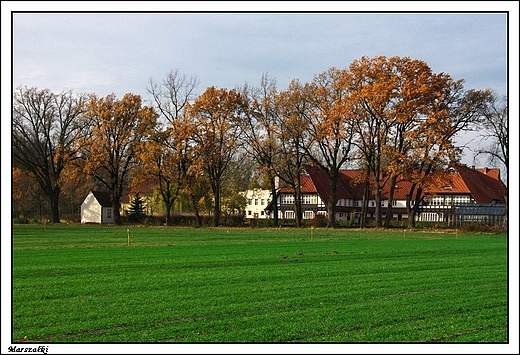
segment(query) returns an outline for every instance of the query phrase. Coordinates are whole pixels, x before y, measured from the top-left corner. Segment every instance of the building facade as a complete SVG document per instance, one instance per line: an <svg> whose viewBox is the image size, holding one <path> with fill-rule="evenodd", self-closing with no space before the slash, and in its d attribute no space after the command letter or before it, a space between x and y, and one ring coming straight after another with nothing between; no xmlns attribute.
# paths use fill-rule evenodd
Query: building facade
<svg viewBox="0 0 520 355"><path fill-rule="evenodd" d="M109 224L114 223L114 220L112 206L112 202L109 193L102 191L90 191L83 202L81 206L81 223L86 223Z"/></svg>
<svg viewBox="0 0 520 355"><path fill-rule="evenodd" d="M245 217L247 220L256 219L265 219L269 217L265 210L267 206L271 199L271 194L269 190L257 189L247 190L244 194L246 200L245 213Z"/></svg>
<svg viewBox="0 0 520 355"><path fill-rule="evenodd" d="M487 224L497 224L503 222L506 209L504 194L506 190L505 184L500 180L500 169L477 169L463 165L453 165L440 177L427 188L419 206L416 220L426 222L444 222L451 226L460 226L467 221L476 221ZM359 223L362 210L365 172L361 170L342 170L338 180L336 210L336 221L346 221L354 225ZM312 219L319 215L326 215L329 196L329 180L327 175L318 168L313 166L307 166L302 174L300 187L303 219ZM266 216L272 217L272 203L277 202L279 219L294 219L296 211L294 200L294 190L289 186L284 186L279 189L276 197L266 206ZM401 180L396 183L391 204L392 221L407 221L409 217L406 206L407 196L410 190L411 182ZM381 211L384 219L388 210L390 188L387 184L382 191ZM367 207L367 220L375 220L376 202L374 196L370 194Z"/></svg>

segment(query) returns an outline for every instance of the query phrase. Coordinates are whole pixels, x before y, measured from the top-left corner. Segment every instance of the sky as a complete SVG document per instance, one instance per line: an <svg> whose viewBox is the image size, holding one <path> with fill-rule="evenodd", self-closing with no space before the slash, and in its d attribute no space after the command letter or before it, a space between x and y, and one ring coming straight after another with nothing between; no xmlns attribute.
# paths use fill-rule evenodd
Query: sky
<svg viewBox="0 0 520 355"><path fill-rule="evenodd" d="M343 68L363 56L408 57L424 61L437 73L448 73L455 79L465 79L465 88L481 90L489 88L502 96L508 92L509 47L508 36L514 33L506 11L515 6L505 3L472 2L472 9L480 12L455 12L470 10L467 3L438 7L416 6L383 3L381 12L376 12L365 2L338 2L345 6L301 1L298 9L285 5L256 7L218 6L211 2L195 2L205 6L195 6L189 2L165 2L185 4L169 8L163 4L136 2L123 12L107 13L114 10L113 4L72 6L50 3L54 6L23 5L8 1L1 3L13 3L11 41L12 81L10 90L20 86L35 87L58 92L71 90L76 93L94 93L99 97L114 93L119 99L126 93L140 94L148 105L153 102L147 90L151 79L160 84L173 69L200 80L196 94L200 94L209 86L231 89L246 84L257 87L264 73L276 79L278 90L285 90L292 79L308 82L316 75L332 67ZM473 164L473 155L467 150L462 162ZM474 134L458 137L459 143L463 144L474 138ZM409 12L394 12L401 7Z"/></svg>

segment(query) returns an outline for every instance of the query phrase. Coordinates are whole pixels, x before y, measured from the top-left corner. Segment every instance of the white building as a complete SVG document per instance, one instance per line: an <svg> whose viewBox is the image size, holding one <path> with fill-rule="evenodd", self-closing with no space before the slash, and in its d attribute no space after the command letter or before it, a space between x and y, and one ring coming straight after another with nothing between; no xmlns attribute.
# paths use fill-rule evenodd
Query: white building
<svg viewBox="0 0 520 355"><path fill-rule="evenodd" d="M255 189L245 191L245 195L247 202L245 209L245 219L266 219L268 216L265 210L270 201L271 194L269 190Z"/></svg>
<svg viewBox="0 0 520 355"><path fill-rule="evenodd" d="M114 219L113 215L112 204L109 193L100 191L90 191L81 206L81 223L94 223L105 224L114 223Z"/></svg>

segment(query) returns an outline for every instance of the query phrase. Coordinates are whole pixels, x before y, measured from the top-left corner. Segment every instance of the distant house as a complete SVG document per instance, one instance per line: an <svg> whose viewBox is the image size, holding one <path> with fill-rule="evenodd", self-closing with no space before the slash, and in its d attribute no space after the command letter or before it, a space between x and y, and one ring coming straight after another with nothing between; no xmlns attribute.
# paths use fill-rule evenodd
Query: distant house
<svg viewBox="0 0 520 355"><path fill-rule="evenodd" d="M425 189L425 197L421 200L416 220L426 222L446 222L450 226L460 226L469 221L477 221L484 224L499 224L503 222L506 209L504 194L506 188L500 177L500 170L487 168L477 169L463 165L453 164L448 170L448 177L435 181L433 185ZM336 220L358 223L362 209L363 195L364 190L363 179L365 172L361 170L341 170L337 185ZM326 215L329 196L329 180L327 175L316 166L306 166L301 178L300 186L302 207L302 219L311 219L318 215ZM276 197L272 199L266 209L266 215L272 218L273 203L278 203L278 219L295 219L294 189L287 185L280 188ZM411 182L400 180L394 187L394 193L392 203L392 221L408 221L408 214L406 206L406 195L410 190ZM381 210L384 217L388 208L390 187L386 184L383 188L381 196ZM368 198L367 213L367 220L375 220L375 199L372 193Z"/></svg>
<svg viewBox="0 0 520 355"><path fill-rule="evenodd" d="M244 195L247 201L245 209L245 218L249 220L254 219L267 219L268 215L265 210L270 201L271 195L270 190L254 189L245 191Z"/></svg>
<svg viewBox="0 0 520 355"><path fill-rule="evenodd" d="M114 223L112 202L110 196L109 192L99 191L90 191L89 193L81 205L81 223L92 223L105 224Z"/></svg>

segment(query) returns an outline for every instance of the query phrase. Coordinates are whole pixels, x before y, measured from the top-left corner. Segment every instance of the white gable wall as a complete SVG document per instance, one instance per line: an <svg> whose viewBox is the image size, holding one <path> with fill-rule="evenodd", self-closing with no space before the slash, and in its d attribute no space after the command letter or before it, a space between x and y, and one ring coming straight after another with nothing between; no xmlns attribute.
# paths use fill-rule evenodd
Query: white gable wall
<svg viewBox="0 0 520 355"><path fill-rule="evenodd" d="M102 223L101 212L102 214L102 207L94 196L92 192L89 193L83 202L81 206L81 223Z"/></svg>

